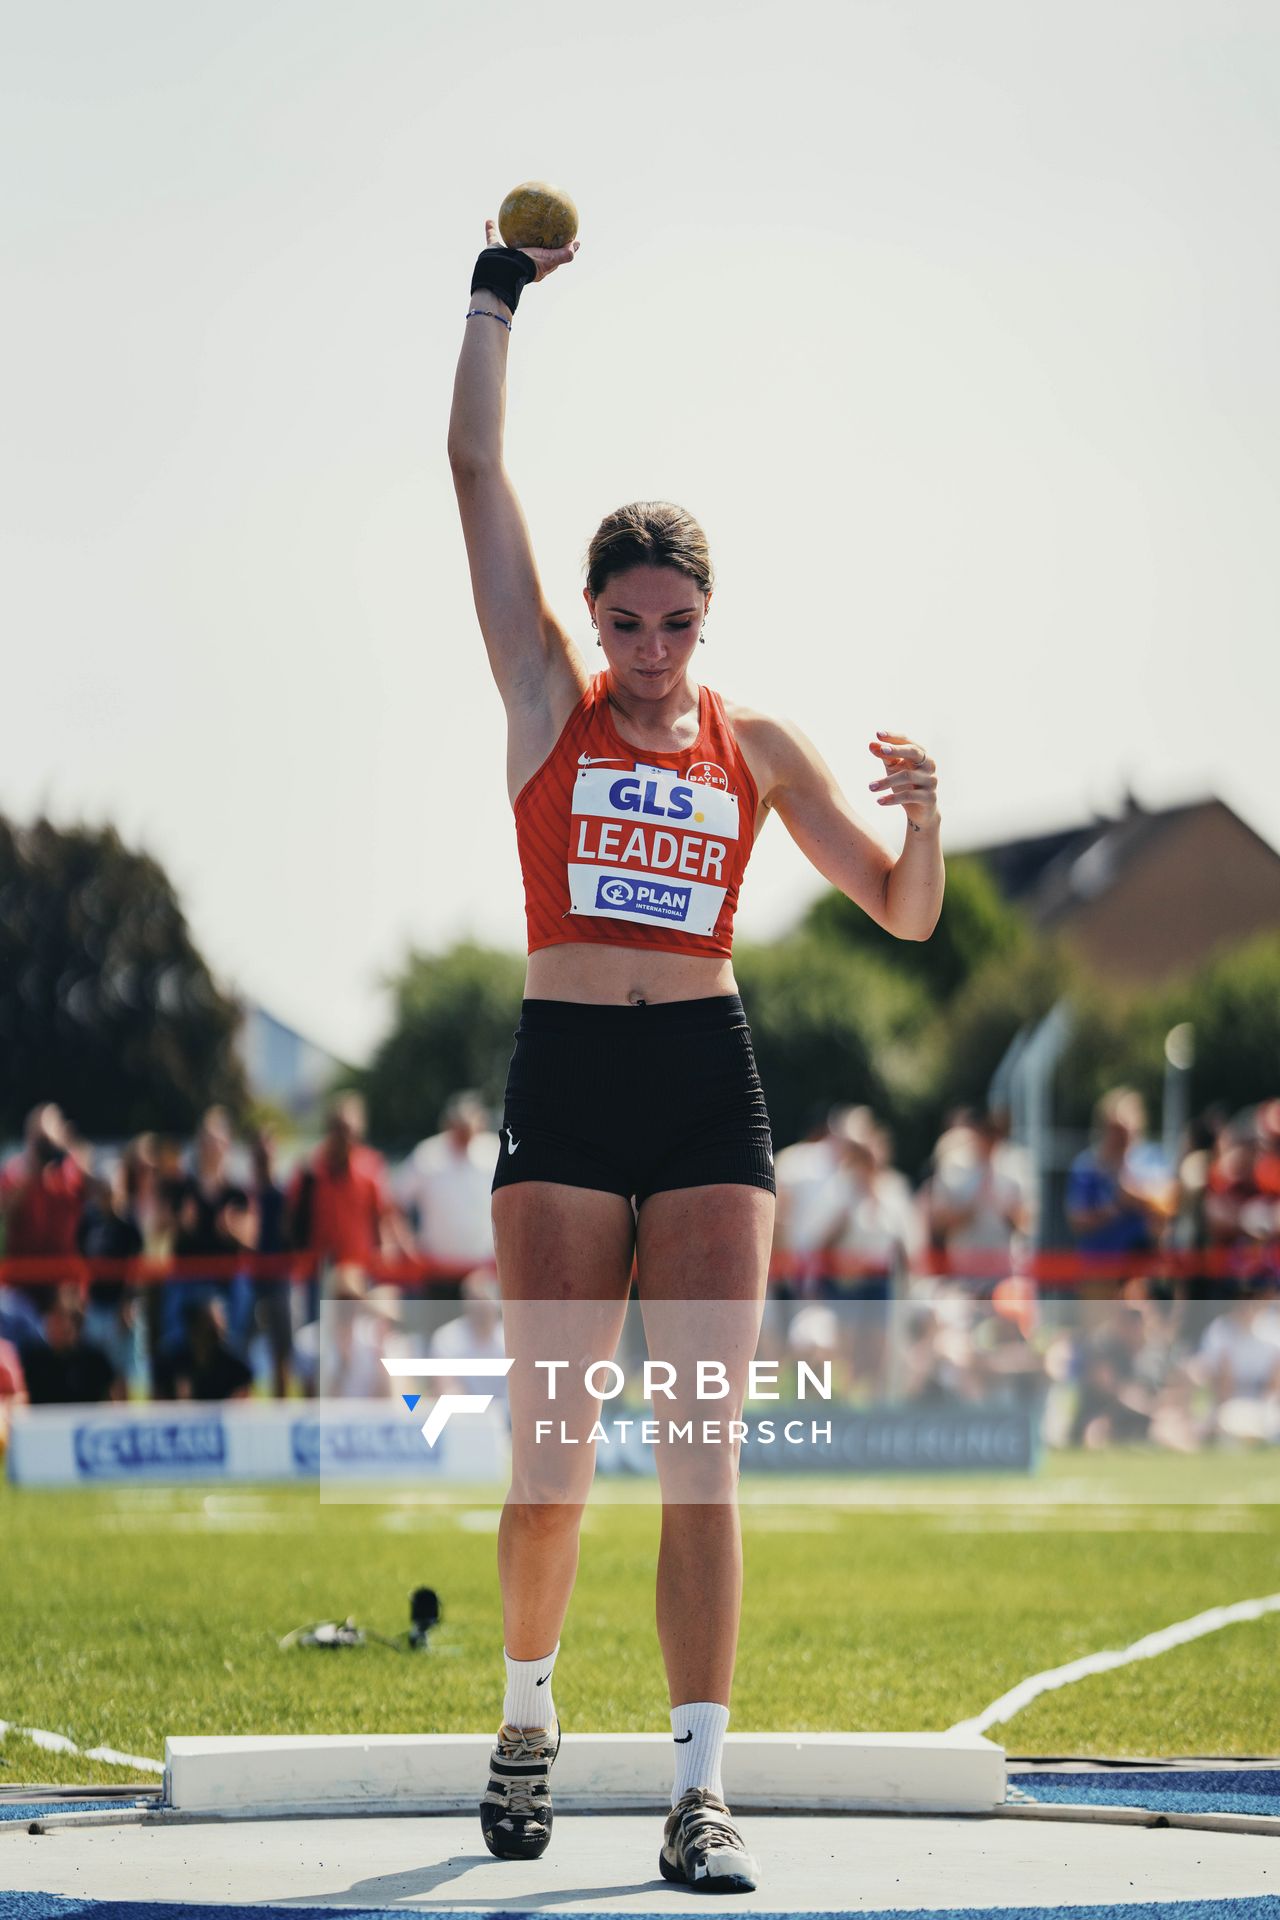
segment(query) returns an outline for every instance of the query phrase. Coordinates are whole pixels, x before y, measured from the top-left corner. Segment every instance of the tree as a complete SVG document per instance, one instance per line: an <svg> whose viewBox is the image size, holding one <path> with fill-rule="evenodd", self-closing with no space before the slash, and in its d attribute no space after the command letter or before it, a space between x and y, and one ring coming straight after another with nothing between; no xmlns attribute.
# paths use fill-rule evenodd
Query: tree
<svg viewBox="0 0 1280 1920"><path fill-rule="evenodd" d="M1210 960L1187 982L1176 987L1160 1002L1160 1036L1180 1021L1191 1021L1195 1030L1194 1098L1199 1106L1218 1101L1233 1110L1280 1096L1280 935L1270 934L1255 938Z"/></svg>
<svg viewBox="0 0 1280 1920"><path fill-rule="evenodd" d="M144 1128L185 1133L205 1107L217 1101L239 1111L246 1097L243 1073L234 1045L240 1010L217 988L191 937L172 884L154 858L126 847L112 827L59 829L44 818L25 828L0 818L0 1130L16 1134L26 1113L39 1102L55 1100L82 1132L115 1138Z"/></svg>
<svg viewBox="0 0 1280 1920"><path fill-rule="evenodd" d="M394 994L393 1024L366 1071L356 1079L368 1103L371 1133L390 1148L405 1148L438 1129L440 1113L450 1093L473 1086L495 1107L500 1106L522 998L525 962L521 955L464 942L439 955L411 951L399 975L387 982Z"/></svg>
<svg viewBox="0 0 1280 1920"><path fill-rule="evenodd" d="M1018 1031L1039 1021L1065 993L1075 998L1079 983L1067 957L1060 951L1040 942L1030 942L1016 953L996 956L981 966L935 1017L930 1036L933 1121L940 1124L949 1105L984 1106L993 1075Z"/></svg>
<svg viewBox="0 0 1280 1920"><path fill-rule="evenodd" d="M1031 942L1026 923L1016 909L1006 904L985 864L978 857L961 855L948 858L943 906L937 927L926 942L902 941L886 931L843 894L834 888L811 905L800 924L803 930L891 967L896 975L918 981L935 1000L947 1000L992 959L1019 955Z"/></svg>
<svg viewBox="0 0 1280 1920"><path fill-rule="evenodd" d="M814 1108L846 1103L869 1104L896 1124L900 1120L905 1088L911 1083L914 1037L929 1016L929 998L919 981L898 976L880 960L803 931L766 946L735 942L734 966L746 1009L776 1142L786 1143L800 1136Z"/></svg>
<svg viewBox="0 0 1280 1920"><path fill-rule="evenodd" d="M1190 977L1159 991L1105 987L1065 950L1037 940L1018 955L990 960L936 1017L927 1046L931 1061L926 1108L930 1127L940 1124L948 1105L982 1103L997 1065L1017 1032L1039 1020L1059 998L1068 998L1072 1014L1072 1035L1054 1074L1054 1124L1073 1129L1087 1129L1098 1097L1116 1085L1132 1086L1143 1095L1154 1124L1158 1124L1165 1078L1164 1042L1171 1028L1187 1021L1195 1027L1194 1105L1222 1104L1231 1112L1280 1095L1280 935L1264 935L1213 958Z"/></svg>

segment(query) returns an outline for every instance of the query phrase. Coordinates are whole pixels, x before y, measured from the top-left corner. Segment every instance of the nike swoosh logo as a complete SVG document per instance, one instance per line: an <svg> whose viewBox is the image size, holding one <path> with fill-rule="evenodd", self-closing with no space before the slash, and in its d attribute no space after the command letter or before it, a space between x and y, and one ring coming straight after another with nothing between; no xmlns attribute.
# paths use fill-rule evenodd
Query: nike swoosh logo
<svg viewBox="0 0 1280 1920"><path fill-rule="evenodd" d="M673 1737L675 1744L683 1744L692 1740L693 1736L692 1728L683 1736Z"/></svg>
<svg viewBox="0 0 1280 1920"><path fill-rule="evenodd" d="M588 756L580 753L578 765L583 766L621 762L624 756Z"/></svg>
<svg viewBox="0 0 1280 1920"><path fill-rule="evenodd" d="M540 1686L546 1683L546 1681L550 1678L550 1674L536 1679L535 1684L536 1686Z"/></svg>
<svg viewBox="0 0 1280 1920"><path fill-rule="evenodd" d="M508 1139L508 1145L507 1150L509 1155L513 1154L517 1149L520 1143L513 1140L511 1129L508 1127L503 1129L507 1133Z"/></svg>

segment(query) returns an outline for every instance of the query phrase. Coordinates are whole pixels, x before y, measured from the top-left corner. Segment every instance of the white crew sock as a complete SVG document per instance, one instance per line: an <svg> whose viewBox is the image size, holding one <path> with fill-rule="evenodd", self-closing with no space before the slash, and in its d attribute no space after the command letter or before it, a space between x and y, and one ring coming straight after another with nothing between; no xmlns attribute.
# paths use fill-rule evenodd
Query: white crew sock
<svg viewBox="0 0 1280 1920"><path fill-rule="evenodd" d="M560 1644L559 1640L548 1655L532 1660L515 1660L503 1650L506 1669L506 1686L503 1708L503 1722L518 1728L550 1728L554 1723L554 1709L551 1677Z"/></svg>
<svg viewBox="0 0 1280 1920"><path fill-rule="evenodd" d="M714 1702L691 1702L670 1709L676 1757L676 1769L671 1801L673 1809L686 1792L695 1787L706 1788L723 1801L724 1796L721 1779L721 1754L730 1711L727 1706Z"/></svg>

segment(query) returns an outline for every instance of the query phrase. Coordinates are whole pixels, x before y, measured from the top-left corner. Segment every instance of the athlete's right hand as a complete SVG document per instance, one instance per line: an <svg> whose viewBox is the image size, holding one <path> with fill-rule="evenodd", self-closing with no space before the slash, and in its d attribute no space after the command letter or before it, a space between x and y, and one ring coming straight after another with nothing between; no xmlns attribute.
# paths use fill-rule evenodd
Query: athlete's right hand
<svg viewBox="0 0 1280 1920"><path fill-rule="evenodd" d="M559 266L571 263L578 249L579 242L575 240L567 247L556 249L526 247L520 249L536 264L535 284L544 279ZM487 218L485 225L487 246L500 246L504 244L495 221Z"/></svg>

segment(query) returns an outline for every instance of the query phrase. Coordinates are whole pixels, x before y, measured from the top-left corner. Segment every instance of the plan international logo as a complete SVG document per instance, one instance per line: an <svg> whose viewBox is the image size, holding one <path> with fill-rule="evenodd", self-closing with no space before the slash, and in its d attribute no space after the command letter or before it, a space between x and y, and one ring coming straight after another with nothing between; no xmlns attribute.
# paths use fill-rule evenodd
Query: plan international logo
<svg viewBox="0 0 1280 1920"><path fill-rule="evenodd" d="M689 887L674 886L645 880L634 881L620 876L607 876L599 880L595 904L602 907L622 908L660 918L683 921L687 919L692 892Z"/></svg>

